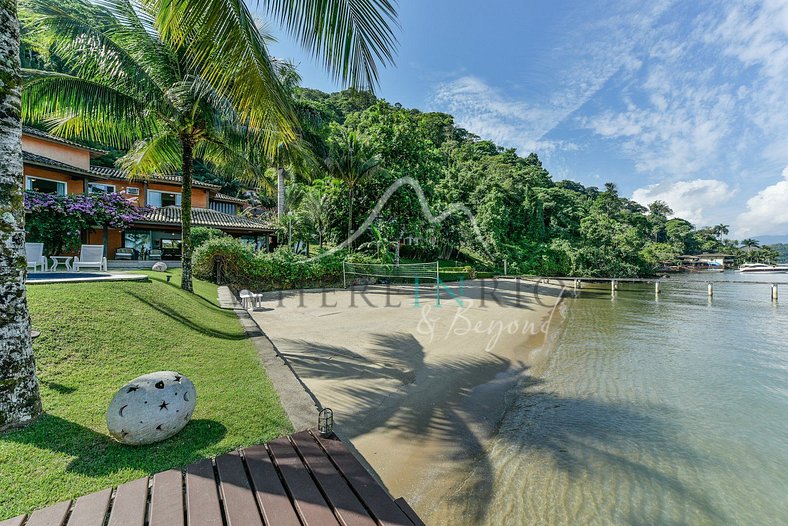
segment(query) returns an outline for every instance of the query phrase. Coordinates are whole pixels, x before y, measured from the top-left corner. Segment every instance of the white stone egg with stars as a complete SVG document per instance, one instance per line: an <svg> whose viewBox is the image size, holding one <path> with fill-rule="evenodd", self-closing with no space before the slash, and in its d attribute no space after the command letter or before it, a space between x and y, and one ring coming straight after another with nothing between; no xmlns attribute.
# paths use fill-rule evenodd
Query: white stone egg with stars
<svg viewBox="0 0 788 526"><path fill-rule="evenodd" d="M162 441L174 435L183 429L192 417L196 404L196 392L194 384L185 376L175 371L158 371L135 378L121 388L114 396L107 411L107 424L110 434L121 443L132 445L141 445Z"/></svg>

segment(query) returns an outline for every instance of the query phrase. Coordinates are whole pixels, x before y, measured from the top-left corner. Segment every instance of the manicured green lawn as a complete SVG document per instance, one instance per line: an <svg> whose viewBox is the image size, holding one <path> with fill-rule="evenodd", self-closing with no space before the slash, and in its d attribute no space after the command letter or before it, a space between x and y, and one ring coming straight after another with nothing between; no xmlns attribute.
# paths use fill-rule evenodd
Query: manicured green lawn
<svg viewBox="0 0 788 526"><path fill-rule="evenodd" d="M179 290L180 274L173 271L172 285L164 283L164 274L150 273L152 282L130 282L35 285L28 287L31 318L41 335L34 343L45 415L25 429L0 435L0 520L40 507L240 447L262 442L291 431L289 422L251 344L245 337L235 314L216 305L216 286L202 282L196 283L197 296ZM123 446L113 440L106 430L105 411L113 394L127 381L146 372L174 369L188 376L195 383L199 399L192 420L181 433L161 443L142 447Z"/></svg>

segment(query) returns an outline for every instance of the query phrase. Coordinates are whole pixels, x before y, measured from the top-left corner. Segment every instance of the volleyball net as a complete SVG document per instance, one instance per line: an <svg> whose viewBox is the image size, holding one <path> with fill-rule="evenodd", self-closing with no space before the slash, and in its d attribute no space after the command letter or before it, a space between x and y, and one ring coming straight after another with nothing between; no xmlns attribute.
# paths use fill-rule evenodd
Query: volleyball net
<svg viewBox="0 0 788 526"><path fill-rule="evenodd" d="M354 277L364 277L393 280L398 281L413 281L418 284L423 280L439 282L439 262L396 264L354 263L345 261L343 264L343 285L347 287L349 280L352 284Z"/></svg>

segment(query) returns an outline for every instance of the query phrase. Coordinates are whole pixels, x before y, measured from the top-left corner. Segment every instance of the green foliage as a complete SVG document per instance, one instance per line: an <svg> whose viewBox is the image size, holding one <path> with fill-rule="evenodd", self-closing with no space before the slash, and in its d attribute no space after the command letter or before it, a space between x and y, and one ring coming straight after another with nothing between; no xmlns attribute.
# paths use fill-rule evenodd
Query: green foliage
<svg viewBox="0 0 788 526"><path fill-rule="evenodd" d="M337 286L342 284L342 262L348 258L347 251L340 251L321 257L309 259L295 254L286 247L281 247L272 253L254 252L248 245L234 238L226 237L209 240L194 252L194 272L196 277L217 283L229 285L233 290L249 289L257 292L298 288L313 288ZM372 261L371 258L355 253L351 259L360 262Z"/></svg>
<svg viewBox="0 0 788 526"><path fill-rule="evenodd" d="M222 231L214 228L204 227L193 227L192 232L192 241L196 249L210 240L228 236Z"/></svg>

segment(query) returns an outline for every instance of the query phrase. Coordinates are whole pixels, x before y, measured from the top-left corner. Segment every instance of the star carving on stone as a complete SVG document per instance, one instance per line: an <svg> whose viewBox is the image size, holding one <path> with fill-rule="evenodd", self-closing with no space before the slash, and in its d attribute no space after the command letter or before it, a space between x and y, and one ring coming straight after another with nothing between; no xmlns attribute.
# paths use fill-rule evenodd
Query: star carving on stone
<svg viewBox="0 0 788 526"><path fill-rule="evenodd" d="M180 375L176 375L174 379L174 381L179 382L180 382L182 377Z"/></svg>
<svg viewBox="0 0 788 526"><path fill-rule="evenodd" d="M168 404L166 401L162 401L162 402L159 407L161 411L162 410L168 409Z"/></svg>
<svg viewBox="0 0 788 526"><path fill-rule="evenodd" d="M137 391L140 388L137 386L132 386L128 388L127 393L129 393Z"/></svg>

